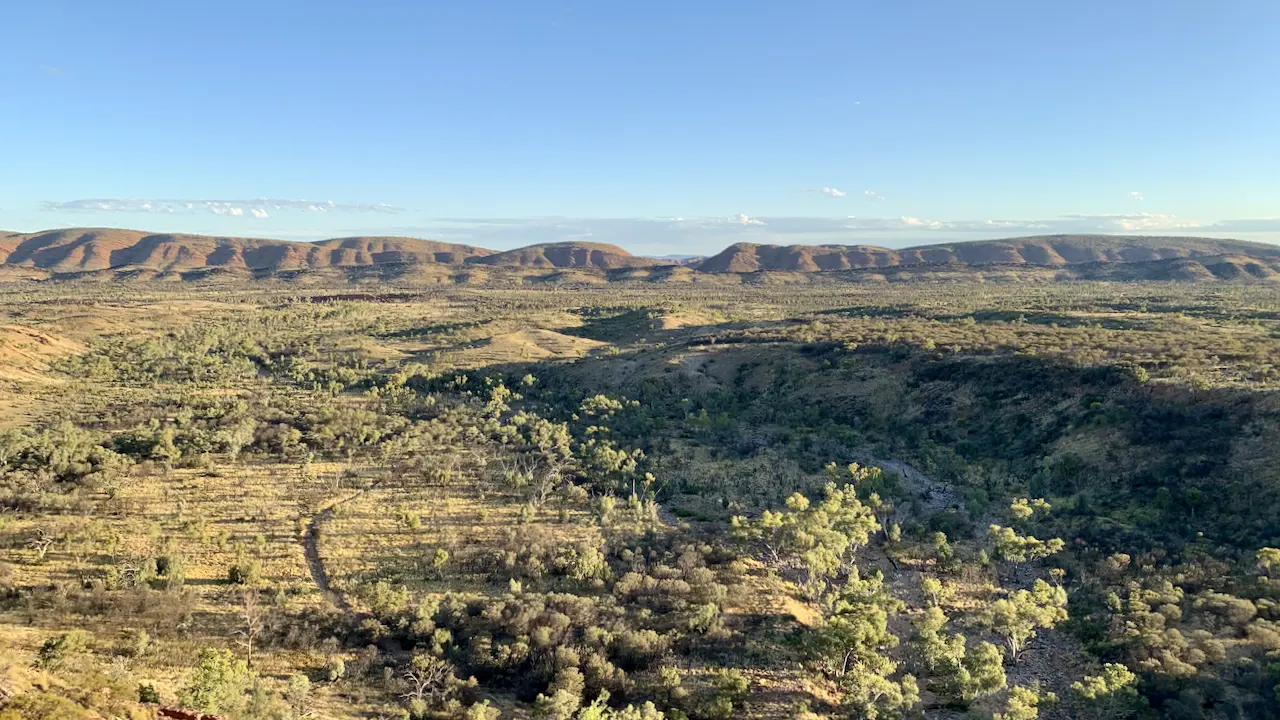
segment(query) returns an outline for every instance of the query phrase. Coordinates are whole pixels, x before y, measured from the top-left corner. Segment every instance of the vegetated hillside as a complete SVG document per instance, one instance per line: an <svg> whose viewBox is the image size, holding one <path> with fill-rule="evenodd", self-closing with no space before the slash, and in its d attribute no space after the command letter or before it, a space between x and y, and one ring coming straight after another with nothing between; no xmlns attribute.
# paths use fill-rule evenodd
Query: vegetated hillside
<svg viewBox="0 0 1280 720"><path fill-rule="evenodd" d="M636 267L647 267L674 264L650 258L634 256L620 247L608 244L577 242L564 242L535 245L481 257L469 258L467 262L498 266L536 267L543 268L594 268L606 270Z"/></svg>
<svg viewBox="0 0 1280 720"><path fill-rule="evenodd" d="M831 285L842 273L775 273L812 282L796 289L735 274L703 274L687 287L508 285L458 293L335 286L218 288L46 283L0 292L0 357L23 370L1 377L0 443L0 718L154 718L157 704L174 707L172 716L489 719L500 718L720 719L959 718L1280 720L1280 482L1280 365L1280 298L1270 285L1036 283ZM400 264L349 269L485 274L504 270L484 265ZM1008 266L939 265L882 272L977 274ZM1022 266L1026 274L1069 276L1084 266ZM607 275L585 267L529 271L533 275ZM690 272L673 265L606 273ZM336 277L348 268L296 274Z"/></svg>
<svg viewBox="0 0 1280 720"><path fill-rule="evenodd" d="M876 267L888 267L900 264L897 252L885 248L870 246L848 246L832 245L810 246L795 245L791 246L763 245L748 243L737 243L700 263L696 268L702 272L718 272L797 271L808 272Z"/></svg>
<svg viewBox="0 0 1280 720"><path fill-rule="evenodd" d="M1079 279L1121 281L1211 281L1280 282L1280 258L1263 258L1232 254L1214 256L1182 258L1128 263L1093 263L1072 267L1074 276Z"/></svg>
<svg viewBox="0 0 1280 720"><path fill-rule="evenodd" d="M363 265L407 262L412 263L432 262L446 264L461 264L469 258L491 255L496 251L477 247L404 237L366 237L341 238L321 241L311 244L317 248L322 248L329 252L332 265Z"/></svg>
<svg viewBox="0 0 1280 720"><path fill-rule="evenodd" d="M702 272L817 271L874 268L938 264L965 264L969 265L1016 264L1064 266L1088 263L1127 263L1231 255L1259 258L1280 258L1280 247L1260 243L1204 238L1086 235L1058 235L920 246L896 250L881 247L856 245L785 246L738 243L701 263L697 269Z"/></svg>
<svg viewBox="0 0 1280 720"><path fill-rule="evenodd" d="M411 238L357 237L305 243L274 240L174 234L155 234L131 230L109 229L65 229L27 234L13 233L0 235L0 263L11 266L33 267L56 272L81 272L123 268L143 268L168 271L216 267L261 270L363 266L396 263L460 263L468 258L489 254L490 250Z"/></svg>

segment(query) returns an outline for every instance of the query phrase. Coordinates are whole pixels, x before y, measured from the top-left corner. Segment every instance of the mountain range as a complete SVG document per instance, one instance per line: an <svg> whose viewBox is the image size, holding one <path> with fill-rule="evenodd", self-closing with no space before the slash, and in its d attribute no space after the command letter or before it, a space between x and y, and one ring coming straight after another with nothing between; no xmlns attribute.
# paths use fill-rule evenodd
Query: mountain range
<svg viewBox="0 0 1280 720"><path fill-rule="evenodd" d="M1060 235L936 244L897 249L865 245L768 245L737 243L708 258L680 257L655 258L636 256L616 245L581 242L548 243L504 251L405 237L348 237L311 242L157 233L121 229L73 228L27 233L0 233L0 268L9 276L60 278L102 274L201 275L201 271L248 272L258 276L312 271L405 268L507 268L528 271L581 271L629 275L657 268L673 268L698 274L932 272L965 269L1066 269L1072 278L1196 280L1201 279L1280 280L1280 246L1234 240L1187 237Z"/></svg>

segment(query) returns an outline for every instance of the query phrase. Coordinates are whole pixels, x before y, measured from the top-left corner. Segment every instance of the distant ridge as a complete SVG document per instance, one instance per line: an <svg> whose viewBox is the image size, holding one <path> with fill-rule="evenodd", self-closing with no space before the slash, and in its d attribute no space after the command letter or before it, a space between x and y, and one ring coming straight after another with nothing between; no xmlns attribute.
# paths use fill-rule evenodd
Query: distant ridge
<svg viewBox="0 0 1280 720"><path fill-rule="evenodd" d="M257 270L286 270L361 266L394 263L460 263L469 258L491 254L491 250L411 238L357 237L303 243L275 240L175 234L152 234L139 231L91 228L56 230L27 234L9 233L0 235L0 263L12 266L32 267L63 273L135 268L163 271L179 271L218 267Z"/></svg>
<svg viewBox="0 0 1280 720"><path fill-rule="evenodd" d="M702 255L672 254L658 256L645 256L655 260L661 261L665 264L671 264L683 266L695 266L705 260L708 256Z"/></svg>
<svg viewBox="0 0 1280 720"><path fill-rule="evenodd" d="M0 233L0 277L23 280L91 274L107 278L145 278L163 275L194 279L237 272L268 276L327 269L364 273L363 277L395 277L410 273L435 273L429 277L475 276L483 268L506 268L516 271L572 271L557 278L584 280L589 272L615 279L639 277L626 271L647 273L649 268L666 268L694 275L860 271L893 273L946 272L952 275L1014 267L1039 272L1062 270L1061 278L1279 281L1280 246L1234 240L1188 237L1059 235L950 243L895 249L865 245L770 245L737 243L706 259L639 257L614 244L562 241L504 251L407 237L348 237L309 242L146 232L126 229L72 228L30 233Z"/></svg>
<svg viewBox="0 0 1280 720"><path fill-rule="evenodd" d="M573 242L564 242L534 245L485 256L470 258L467 262L487 265L544 268L593 268L605 270L654 266L668 264L656 259L634 256L624 249L615 245L599 243Z"/></svg>
<svg viewBox="0 0 1280 720"><path fill-rule="evenodd" d="M981 265L1031 265L1056 267L1098 262L1125 263L1225 255L1239 255L1264 258L1280 258L1280 246L1233 240L1185 237L1109 236L1101 235L1055 235L919 246L895 250L883 247L856 245L785 246L742 243L733 245L698 265L698 271L711 273L777 271L804 272L946 264Z"/></svg>
<svg viewBox="0 0 1280 720"><path fill-rule="evenodd" d="M362 236L325 240L312 243L314 247L323 248L330 252L334 264L351 265L427 262L446 264L460 264L470 259L492 255L495 251L478 247L403 237L376 237Z"/></svg>

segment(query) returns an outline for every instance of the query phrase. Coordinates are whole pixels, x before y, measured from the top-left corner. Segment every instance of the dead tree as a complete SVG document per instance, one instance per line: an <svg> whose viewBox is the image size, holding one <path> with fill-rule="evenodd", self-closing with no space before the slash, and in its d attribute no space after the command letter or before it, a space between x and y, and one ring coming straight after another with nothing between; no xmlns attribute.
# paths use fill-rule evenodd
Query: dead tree
<svg viewBox="0 0 1280 720"><path fill-rule="evenodd" d="M259 597L256 589L248 588L242 592L242 615L243 627L235 633L239 636L237 643L245 648L247 668L253 669L253 657L255 643L263 628L263 617L259 602Z"/></svg>

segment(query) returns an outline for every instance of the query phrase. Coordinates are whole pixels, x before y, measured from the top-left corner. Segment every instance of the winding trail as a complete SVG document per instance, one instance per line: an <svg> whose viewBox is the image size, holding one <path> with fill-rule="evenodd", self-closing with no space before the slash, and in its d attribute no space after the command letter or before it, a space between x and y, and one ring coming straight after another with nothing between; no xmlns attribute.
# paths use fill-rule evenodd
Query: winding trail
<svg viewBox="0 0 1280 720"><path fill-rule="evenodd" d="M331 587L331 579L319 554L320 523L331 518L335 509L359 498L369 491L378 487L383 479L378 479L367 486L326 505L307 522L306 529L299 537L310 574L314 583L331 605L345 612L352 612L353 608L343 596Z"/></svg>

